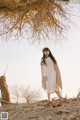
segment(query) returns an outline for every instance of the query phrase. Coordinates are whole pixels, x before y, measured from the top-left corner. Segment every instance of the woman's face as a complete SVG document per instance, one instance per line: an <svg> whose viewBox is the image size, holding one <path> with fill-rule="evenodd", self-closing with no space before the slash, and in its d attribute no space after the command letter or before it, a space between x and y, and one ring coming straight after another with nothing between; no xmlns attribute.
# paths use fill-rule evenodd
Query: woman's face
<svg viewBox="0 0 80 120"><path fill-rule="evenodd" d="M46 57L48 57L50 52L45 50L43 51L45 52L43 52Z"/></svg>

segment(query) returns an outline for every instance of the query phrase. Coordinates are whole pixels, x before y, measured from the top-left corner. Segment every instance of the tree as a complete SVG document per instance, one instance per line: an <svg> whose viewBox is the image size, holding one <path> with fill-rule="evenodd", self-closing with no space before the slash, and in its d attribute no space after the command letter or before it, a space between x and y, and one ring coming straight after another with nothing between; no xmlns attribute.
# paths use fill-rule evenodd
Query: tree
<svg viewBox="0 0 80 120"><path fill-rule="evenodd" d="M14 85L10 87L10 92L13 100L17 102L15 103L19 103L20 93L20 87L16 85Z"/></svg>
<svg viewBox="0 0 80 120"><path fill-rule="evenodd" d="M41 94L41 90L39 89L33 90L35 89L31 89L31 87L27 87L15 85L14 85L10 87L11 100L12 100L18 104L18 103L22 102L22 103L26 102L27 103L31 103L37 100L40 100L42 96Z"/></svg>
<svg viewBox="0 0 80 120"><path fill-rule="evenodd" d="M40 100L41 98L41 93L40 89L38 90L31 89L31 87L24 88L24 87L20 90L22 90L21 93L22 98L24 98L26 102L27 103L31 103L37 100Z"/></svg>
<svg viewBox="0 0 80 120"><path fill-rule="evenodd" d="M0 0L0 35L3 36L5 35L9 37L14 35L16 37L14 38L19 38L21 36L25 37L28 33L32 33L30 34L28 35L30 36L32 34L33 38L45 38L46 40L46 35L47 37L52 30L52 34L61 35L62 35L64 28L64 20L66 21L68 20L67 15L67 13L65 9L64 5L59 2L59 3L55 0ZM60 1L67 2L70 0L57 0ZM39 42L39 39L36 40ZM34 42L33 40L32 42Z"/></svg>

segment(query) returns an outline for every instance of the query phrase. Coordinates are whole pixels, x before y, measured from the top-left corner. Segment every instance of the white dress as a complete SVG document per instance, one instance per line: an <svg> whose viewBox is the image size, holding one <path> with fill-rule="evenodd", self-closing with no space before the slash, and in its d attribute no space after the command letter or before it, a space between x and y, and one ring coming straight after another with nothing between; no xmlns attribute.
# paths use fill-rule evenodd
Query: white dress
<svg viewBox="0 0 80 120"><path fill-rule="evenodd" d="M58 90L56 83L56 72L54 66L54 64L51 58L50 57L46 57L48 58L45 58L45 61L47 65L48 66L44 65L42 66L43 76L47 76L46 87L47 87L47 91L48 93L52 93Z"/></svg>

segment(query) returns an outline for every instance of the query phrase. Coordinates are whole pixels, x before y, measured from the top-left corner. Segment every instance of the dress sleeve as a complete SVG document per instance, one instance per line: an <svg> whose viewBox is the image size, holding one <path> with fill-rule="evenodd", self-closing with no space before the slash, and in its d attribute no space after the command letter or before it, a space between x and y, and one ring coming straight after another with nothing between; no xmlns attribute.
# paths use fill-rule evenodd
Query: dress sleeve
<svg viewBox="0 0 80 120"><path fill-rule="evenodd" d="M47 75L46 74L46 67L43 63L41 66L42 77L43 76Z"/></svg>

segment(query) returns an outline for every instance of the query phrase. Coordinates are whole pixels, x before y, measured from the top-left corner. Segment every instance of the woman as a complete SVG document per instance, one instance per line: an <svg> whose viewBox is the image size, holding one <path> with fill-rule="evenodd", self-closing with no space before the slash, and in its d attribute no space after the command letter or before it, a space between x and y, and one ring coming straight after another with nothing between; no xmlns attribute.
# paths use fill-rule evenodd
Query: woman
<svg viewBox="0 0 80 120"><path fill-rule="evenodd" d="M43 56L41 60L41 67L42 81L42 86L43 88L46 92L48 97L48 101L50 101L50 94L55 92L58 96L61 101L62 99L62 98L60 90L62 90L62 82L60 73L58 65L56 60L52 54L49 48L45 47L43 50Z"/></svg>

